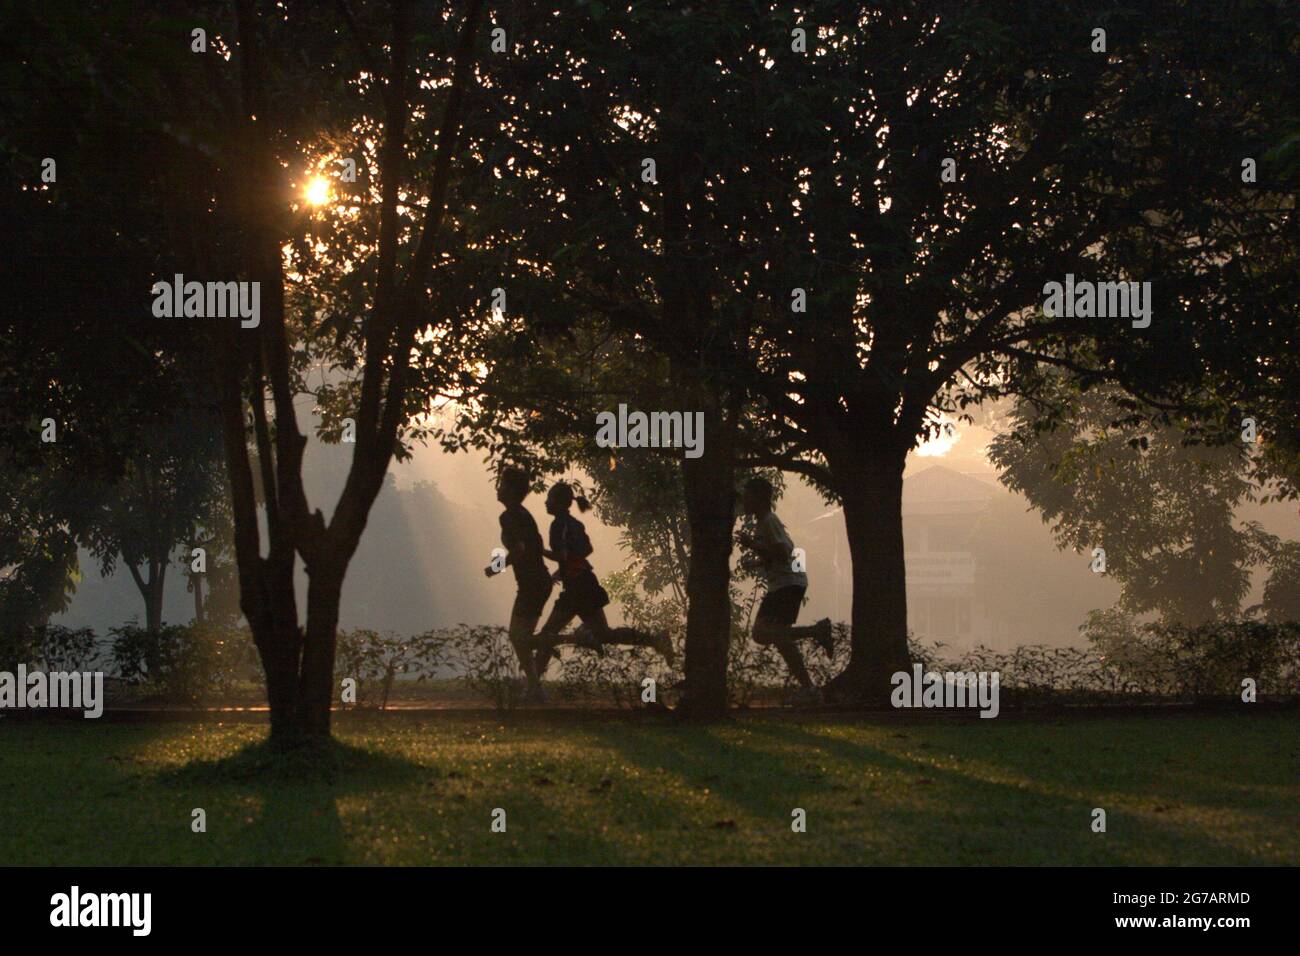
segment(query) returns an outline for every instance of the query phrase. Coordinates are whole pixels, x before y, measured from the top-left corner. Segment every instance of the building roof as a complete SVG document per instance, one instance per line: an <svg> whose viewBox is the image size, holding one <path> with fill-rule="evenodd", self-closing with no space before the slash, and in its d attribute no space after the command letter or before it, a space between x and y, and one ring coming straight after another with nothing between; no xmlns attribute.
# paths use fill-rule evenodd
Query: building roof
<svg viewBox="0 0 1300 956"><path fill-rule="evenodd" d="M999 486L941 465L934 465L904 479L901 507L904 514L956 514L982 511L992 497L1002 491Z"/></svg>

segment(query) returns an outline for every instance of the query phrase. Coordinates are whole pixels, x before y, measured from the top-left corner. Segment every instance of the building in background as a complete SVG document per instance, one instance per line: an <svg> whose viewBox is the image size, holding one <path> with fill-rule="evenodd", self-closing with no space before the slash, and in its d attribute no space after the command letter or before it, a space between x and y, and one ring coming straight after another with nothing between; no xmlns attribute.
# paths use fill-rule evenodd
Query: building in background
<svg viewBox="0 0 1300 956"><path fill-rule="evenodd" d="M941 642L961 650L980 645L1001 651L1032 644L1059 646L1080 642L1078 631L1090 610L1112 606L1121 593L1115 581L1091 571L1089 556L1058 548L1047 525L1022 496L1013 493L997 482L993 471L962 472L937 464L904 478L903 517L909 628L921 643Z"/></svg>
<svg viewBox="0 0 1300 956"><path fill-rule="evenodd" d="M1002 490L992 484L936 464L904 480L902 501L909 629L922 642L942 641L961 646L980 644L991 646L999 630L976 591L976 563L971 541L989 513L989 501Z"/></svg>

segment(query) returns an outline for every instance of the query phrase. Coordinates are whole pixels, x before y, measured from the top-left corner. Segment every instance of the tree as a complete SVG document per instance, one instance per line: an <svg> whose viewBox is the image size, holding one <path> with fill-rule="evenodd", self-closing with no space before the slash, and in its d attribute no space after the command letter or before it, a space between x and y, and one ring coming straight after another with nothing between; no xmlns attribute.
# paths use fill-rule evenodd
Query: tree
<svg viewBox="0 0 1300 956"><path fill-rule="evenodd" d="M65 524L66 508L42 498L43 489L39 477L18 475L5 468L0 474L0 635L6 636L45 625L53 614L67 609L78 578L77 544L75 536Z"/></svg>
<svg viewBox="0 0 1300 956"><path fill-rule="evenodd" d="M1104 572L1121 584L1120 607L1129 614L1157 611L1165 623L1196 625L1236 615L1250 586L1250 567L1265 557L1258 530L1234 524L1234 512L1239 504L1254 497L1248 446L1189 445L1183 430L1173 425L1148 430L1130 411L1134 403L1115 388L1098 387L1083 393L1054 375L1051 397L1070 406L1067 419L1048 430L1033 401L1018 402L1012 416L1012 431L998 437L990 446L990 458L1001 470L1001 482L1025 496L1051 526L1058 545L1092 556L1094 547L1103 549Z"/></svg>
<svg viewBox="0 0 1300 956"><path fill-rule="evenodd" d="M835 687L847 696L885 699L890 674L908 664L900 494L907 452L937 427L936 415L1016 390L1040 362L1068 368L1083 378L1110 378L1143 395L1187 386L1228 332L1255 349L1285 334L1284 309L1272 294L1296 257L1285 227L1293 206L1274 181L1246 188L1240 179L1241 155L1273 140L1279 124L1275 85L1295 30L1273 5L1254 5L1248 18L1207 5L1167 5L1155 19L1119 4L1059 4L1049 17L949 2L884 8L815 4L799 13L736 4L613 12L580 32L541 16L522 31L526 41L492 90L509 139L491 164L516 215L506 241L577 308L594 311L687 368L705 372L710 395L679 391L712 411L706 421L718 455L683 465L696 567L711 583L693 595L692 606L720 606L732 508L717 495L735 468L740 410L750 395L766 399L766 448L742 460L795 471L842 502L854 566L853 654ZM1159 294L1160 321L1136 335L1122 318L1043 313L1044 283L1071 274L1090 281L1152 280ZM697 660L713 660L720 627L702 627ZM1239 266L1250 255L1264 256L1266 268L1249 274ZM656 160L656 184L637 180L647 158ZM716 700L717 671L706 669L709 700Z"/></svg>
<svg viewBox="0 0 1300 956"><path fill-rule="evenodd" d="M1243 186L1241 158L1271 140L1284 109L1274 97L1296 26L1273 4L1250 4L1250 15L1209 4L1161 5L1158 15L1117 4L1057 4L1049 15L1018 15L1016 4L995 8L942 3L862 11L817 5L798 21L809 30L809 56L773 43L773 66L801 90L793 110L807 118L783 180L792 198L771 249L773 302L794 288L808 289L808 315L784 335L771 334L762 386L779 421L766 461L798 469L832 491L842 501L853 560L853 657L834 688L848 696L882 699L889 674L906 664L906 612L901 521L902 465L919 437L934 433L937 413L958 414L972 403L1032 387L1031 370L1042 364L1069 369L1083 381L1116 380L1134 395L1157 396L1194 388L1209 356L1229 338L1250 355L1294 334L1276 290L1295 269L1294 203L1276 179ZM1044 313L1045 284L1070 276L1092 282L1151 281L1155 316L1148 328L1133 329L1128 316Z"/></svg>
<svg viewBox="0 0 1300 956"><path fill-rule="evenodd" d="M535 474L546 475L577 466L595 481L594 503L603 521L624 527L624 542L652 594L666 587L677 588L686 617L686 685L679 711L693 716L712 717L726 708L726 654L732 622L730 551L733 516L714 521L689 507L690 481L699 479L681 448L602 448L591 440L597 415L625 404L634 409L677 409L679 414L694 415L691 405L683 401L681 377L673 373L673 360L602 315L579 309L557 330L546 327L547 308L564 299L564 290L533 286L526 281L507 283L527 303L523 317L505 319L479 342L458 394L460 412L451 428L439 434L450 448L466 442L488 452L495 461L527 464ZM734 452L710 446L716 433L707 427L701 458L722 454L730 476L708 487L708 494L733 510L735 497ZM704 553L717 559L701 573L696 556ZM720 582L725 602L720 612L715 606L713 590ZM722 672L714 672L714 652L723 652ZM714 547L702 553L700 541L709 540ZM529 315L526 307L541 304L536 314Z"/></svg>
<svg viewBox="0 0 1300 956"><path fill-rule="evenodd" d="M239 0L233 34L240 72L238 149L224 173L225 195L243 228L243 252L249 279L262 284L262 321L251 337L228 325L222 338L221 409L230 477L242 606L266 670L273 738L328 735L341 584L410 412L408 387L412 349L421 328L429 324L428 287L458 139L464 90L472 79L473 49L483 2L471 0L450 27L434 10L418 13L410 0L391 3L386 59L371 38L376 24L357 20L343 3L340 16L356 52L354 61L338 50L332 69L367 78L354 84L354 94L375 99L375 120L384 130L374 163L379 195L377 223L372 216L374 258L357 263L370 277L355 306L365 309L360 320L337 334L363 356L352 465L331 519L309 509L301 473L305 442L294 412L295 351L286 299L286 272L281 249L294 231L282 187L286 127L277 125L295 110L285 90L271 87L270 77L294 52L298 25L293 18L260 16L252 0ZM407 152L413 146L411 129L421 122L436 122L429 180L418 184L407 177ZM245 438L246 413L252 416L267 521L268 555L261 557L253 468ZM292 578L295 555L302 555L309 579L305 627L300 631ZM417 186L428 190L418 214L403 197ZM442 56L416 39L446 39ZM350 131L358 142L370 132L354 126ZM318 96L338 91L331 85L311 92ZM435 96L432 87L445 85L445 95Z"/></svg>
<svg viewBox="0 0 1300 956"><path fill-rule="evenodd" d="M79 43L95 32L82 5L53 3L34 9L14 4L2 11L0 29L24 51L22 62L5 60L8 75L0 90L0 211L9 242L0 269L8 307L0 317L0 593L0 626L8 630L39 625L67 607L78 578L77 544L87 542L102 517L108 491L122 478L130 458L149 446L151 433L169 428L179 416L191 422L203 419L204 397L193 368L175 360L171 351L177 335L148 315L146 293L155 270L159 224L146 203L130 200L122 188L124 147L115 128L97 108L96 77L79 57Z"/></svg>
<svg viewBox="0 0 1300 956"><path fill-rule="evenodd" d="M473 54L483 2L419 7L409 0L361 5L236 1L227 9L200 3L163 11L148 3L94 4L95 19L80 5L56 2L18 15L19 35L43 35L30 69L47 85L5 105L33 117L20 128L46 133L36 121L69 75L88 104L85 112L111 157L131 156L130 176L102 161L103 180L95 184L76 164L62 173L75 190L98 184L87 208L112 221L117 233L135 238L141 267L111 279L134 290L129 322L145 329L160 354L209 364L228 475L241 601L266 671L273 739L328 734L338 592L391 458L402 451L401 430L423 401L409 389L413 346L432 321L427 300L458 140L464 91L474 81ZM330 520L308 506L301 473L306 437L293 409L313 362L323 378L358 372L353 466ZM246 327L236 319L162 320L152 317L147 292L159 275L258 283L260 319ZM323 143L358 161L353 231L325 235L289 189L307 154L321 159ZM301 258L337 237L328 254L349 278L336 284L350 299L312 300L318 289L290 274L283 252L287 245ZM300 627L292 576L298 556L310 575L305 628ZM203 28L206 45L196 45L185 22ZM416 166L410 156L424 150L430 161Z"/></svg>
<svg viewBox="0 0 1300 956"><path fill-rule="evenodd" d="M212 532L218 530L226 490L220 455L221 434L210 419L181 418L145 435L126 464L125 473L103 495L103 502L81 535L82 542L99 560L103 575L112 573L120 556L145 601L147 629L152 634L161 630L165 575L178 546L203 540L218 553L221 548ZM203 619L200 577L190 576L190 586L196 596L196 619Z"/></svg>
<svg viewBox="0 0 1300 956"><path fill-rule="evenodd" d="M689 523L684 713L712 718L727 707L726 674L732 607L730 585L739 452L749 407L750 338L764 261L753 241L749 152L767 136L780 103L761 94L764 68L755 53L755 14L735 3L705 9L632 7L616 10L578 5L571 17L553 17L546 10L514 19L517 48L497 65L480 98L500 127L476 153L495 182L496 197L477 209L498 286L507 287L533 335L591 324L659 373L648 408L703 415L705 440L698 456L674 453ZM575 419L574 438L591 443L595 418Z"/></svg>
<svg viewBox="0 0 1300 956"><path fill-rule="evenodd" d="M1260 607L1266 619L1274 623L1300 621L1300 542L1291 541L1287 542L1273 541L1268 549L1271 574L1264 588L1263 601Z"/></svg>

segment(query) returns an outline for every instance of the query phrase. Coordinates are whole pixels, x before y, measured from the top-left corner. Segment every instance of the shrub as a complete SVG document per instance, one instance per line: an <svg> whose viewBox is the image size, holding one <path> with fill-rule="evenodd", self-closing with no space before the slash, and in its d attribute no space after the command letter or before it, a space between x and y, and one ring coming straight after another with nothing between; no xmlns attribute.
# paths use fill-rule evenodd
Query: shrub
<svg viewBox="0 0 1300 956"><path fill-rule="evenodd" d="M41 628L42 633L38 641L39 659L47 671L61 671L68 672L89 670L98 656L97 638L92 628L73 629L55 625Z"/></svg>
<svg viewBox="0 0 1300 956"><path fill-rule="evenodd" d="M56 624L42 624L42 626L17 628L0 634L0 670L12 672L17 670L19 664L45 671L77 671L90 670L98 654L95 641L95 632L87 627L72 628Z"/></svg>
<svg viewBox="0 0 1300 956"><path fill-rule="evenodd" d="M60 625L48 624L39 626L12 629L0 637L0 670L14 672L20 663L47 671L61 671L65 672L89 670L97 655L96 636L91 628L72 629Z"/></svg>
<svg viewBox="0 0 1300 956"><path fill-rule="evenodd" d="M508 629L498 626L473 626L461 624L443 633L447 658L469 687L484 696L499 710L513 710L521 700L524 683L515 652L508 638Z"/></svg>
<svg viewBox="0 0 1300 956"><path fill-rule="evenodd" d="M1000 686L1008 701L1061 700L1088 702L1240 696L1242 678L1253 677L1261 696L1295 695L1300 673L1300 623L1271 623L1252 619L1216 622L1196 627L1141 624L1116 609L1093 612L1081 630L1091 646L1085 648L1026 645L1004 653L980 646L960 652L943 644L921 645L909 639L910 657L929 671L1000 672ZM357 679L357 705L386 708L400 676L423 680L452 674L500 711L518 706L525 684L505 627L460 625L408 637L365 629L339 631L336 676ZM261 681L261 670L247 630L217 625L170 626L153 635L134 624L112 629L111 659L121 679L167 700L190 703L229 694L238 680ZM669 704L680 687L683 644L680 623L673 634L680 664L671 669L655 651L639 647L607 647L604 656L565 649L558 678L547 685L562 700L605 700L620 708L640 708L644 678L656 680L658 703ZM94 632L53 625L0 635L0 669L14 670L19 662L52 670L85 670L97 657ZM790 676L774 648L757 645L748 635L745 602L739 602L729 653L728 674L731 705L744 708L769 693L790 685ZM841 623L834 627L836 655L830 660L809 641L801 644L812 677L821 686L844 667L849 658L849 628Z"/></svg>
<svg viewBox="0 0 1300 956"><path fill-rule="evenodd" d="M140 687L169 701L192 703L228 695L236 682L259 674L251 638L247 630L230 626L195 623L190 625L166 625L155 633L132 623L112 630L112 658L119 677L128 684Z"/></svg>
<svg viewBox="0 0 1300 956"><path fill-rule="evenodd" d="M650 677L656 682L656 703L663 704L665 692L673 690L681 679L680 671L668 667L661 656L651 649L637 646L606 646L604 656L599 656L589 651L569 652L562 657L560 678L556 685L559 696L566 700L606 698L617 708L634 709L646 706L642 699L643 681Z"/></svg>
<svg viewBox="0 0 1300 956"><path fill-rule="evenodd" d="M1121 692L1180 697L1239 696L1243 678L1253 678L1261 694L1294 695L1300 671L1300 622L1272 623L1249 619L1216 621L1196 626L1139 624L1114 609L1093 612L1081 630L1096 650L1102 666L1114 676L1114 684Z"/></svg>
<svg viewBox="0 0 1300 956"><path fill-rule="evenodd" d="M1113 674L1103 667L1095 651L1081 648L1038 645L1022 645L1009 652L1000 652L980 645L952 657L944 656L949 649L940 641L928 647L908 644L914 659L928 671L947 672L998 672L1000 691L1014 700L1025 702L1037 699L1056 699L1066 696L1078 701L1112 696L1118 692Z"/></svg>
<svg viewBox="0 0 1300 956"><path fill-rule="evenodd" d="M393 685L398 675L413 674L420 680L433 676L446 663L447 635L440 631L429 631L419 635L403 638L391 632L380 633L369 629L355 629L349 631L339 630L337 640L335 674L338 679L351 678L357 681L357 705L362 706L376 706L381 710L385 709L389 701Z"/></svg>

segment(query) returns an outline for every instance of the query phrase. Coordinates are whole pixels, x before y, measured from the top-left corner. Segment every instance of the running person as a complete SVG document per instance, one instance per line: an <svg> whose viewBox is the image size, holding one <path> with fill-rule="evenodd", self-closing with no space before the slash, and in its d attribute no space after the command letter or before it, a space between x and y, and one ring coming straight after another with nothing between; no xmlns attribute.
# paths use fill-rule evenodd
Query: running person
<svg viewBox="0 0 1300 956"><path fill-rule="evenodd" d="M820 691L814 686L796 642L803 639L813 639L829 656L833 656L833 641L831 621L825 618L810 626L795 626L808 584L806 572L793 569L792 556L794 546L783 524L772 510L773 487L765 478L753 477L745 485L743 491L744 512L755 519L754 533L742 532L738 537L741 545L756 555L760 562L767 589L756 615L752 636L757 644L775 646L801 689L792 700L796 703L815 703L821 700Z"/></svg>
<svg viewBox="0 0 1300 956"><path fill-rule="evenodd" d="M543 542L535 520L522 503L529 491L530 483L527 473L514 467L503 470L498 482L497 500L506 507L500 516L501 542L507 553L505 564L513 567L517 584L517 595L512 609L509 628L509 638L526 678L529 699L538 700L542 697L539 679L530 650L533 635L552 590L552 581L543 559ZM489 564L484 573L490 577L500 572Z"/></svg>
<svg viewBox="0 0 1300 956"><path fill-rule="evenodd" d="M582 523L568 512L575 500L581 511L586 512L591 506L583 496L575 497L572 486L564 480L551 486L546 501L546 511L554 517L549 532L550 549L543 555L559 564L554 578L564 586L546 623L532 643L537 650L535 668L539 676L545 671L557 645L564 642L560 632L577 616L584 623L572 635L572 643L603 653L603 645L612 644L650 647L658 651L672 665L675 653L667 634L647 634L628 627L610 628L604 610L610 599L587 560L593 549Z"/></svg>

